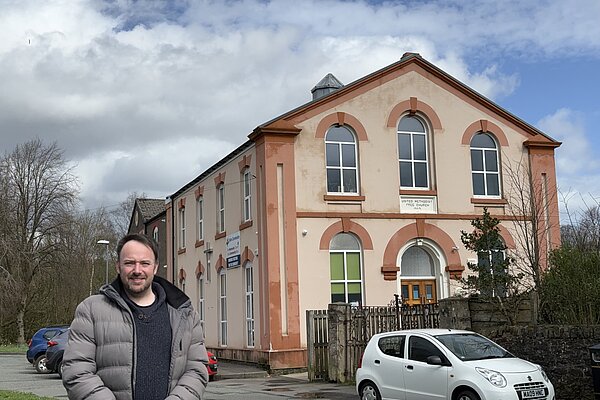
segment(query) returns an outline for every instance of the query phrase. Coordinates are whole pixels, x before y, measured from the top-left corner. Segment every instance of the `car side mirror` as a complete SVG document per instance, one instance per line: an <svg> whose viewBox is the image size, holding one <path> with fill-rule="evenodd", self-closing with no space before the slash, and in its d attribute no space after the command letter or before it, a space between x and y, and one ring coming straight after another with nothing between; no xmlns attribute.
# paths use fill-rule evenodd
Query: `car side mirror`
<svg viewBox="0 0 600 400"><path fill-rule="evenodd" d="M433 355L427 357L427 364L434 365L442 365L443 363L440 357L435 355Z"/></svg>

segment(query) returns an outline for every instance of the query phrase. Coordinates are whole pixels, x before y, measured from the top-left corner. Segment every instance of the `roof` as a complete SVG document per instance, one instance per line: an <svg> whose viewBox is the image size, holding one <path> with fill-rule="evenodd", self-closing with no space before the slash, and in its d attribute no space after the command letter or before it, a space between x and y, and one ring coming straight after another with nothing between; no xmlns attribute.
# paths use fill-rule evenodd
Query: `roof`
<svg viewBox="0 0 600 400"><path fill-rule="evenodd" d="M153 218L166 210L165 205L165 199L157 199L137 198L136 203L142 215L142 219L145 223L148 220Z"/></svg>
<svg viewBox="0 0 600 400"><path fill-rule="evenodd" d="M270 132L293 133L298 133L294 119L304 116L327 105L333 107L338 103L353 97L356 90L361 88L379 84L388 77L396 75L405 71L416 71L430 79L434 78L471 99L486 109L493 112L507 123L516 126L536 139L530 140L531 144L552 143L554 148L561 144L538 129L514 115L423 58L417 53L405 53L400 60L379 70L372 73L327 94L304 104L264 123L256 127L248 137L253 141L262 134ZM327 78L326 76L317 86Z"/></svg>

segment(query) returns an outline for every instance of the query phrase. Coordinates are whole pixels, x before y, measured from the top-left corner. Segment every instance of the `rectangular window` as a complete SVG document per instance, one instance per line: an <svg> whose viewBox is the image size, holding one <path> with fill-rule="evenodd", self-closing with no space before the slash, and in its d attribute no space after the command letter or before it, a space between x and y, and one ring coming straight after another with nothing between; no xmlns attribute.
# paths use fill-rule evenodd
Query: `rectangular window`
<svg viewBox="0 0 600 400"><path fill-rule="evenodd" d="M251 214L251 174L249 170L250 169L246 169L243 175L243 222L250 221L252 217Z"/></svg>
<svg viewBox="0 0 600 400"><path fill-rule="evenodd" d="M179 209L179 218L180 232L179 239L180 237L179 246L181 248L185 248L186 246L186 238L185 234L186 229L185 224L185 208L183 207Z"/></svg>
<svg viewBox="0 0 600 400"><path fill-rule="evenodd" d="M199 320L201 325L204 331L205 315L205 303L204 278L202 274L198 279L198 308Z"/></svg>
<svg viewBox="0 0 600 400"><path fill-rule="evenodd" d="M196 206L197 210L197 240L199 241L203 240L204 236L203 227L203 198L201 195L197 200Z"/></svg>
<svg viewBox="0 0 600 400"><path fill-rule="evenodd" d="M252 264L250 263L245 267L246 289L246 329L247 347L254 347L255 343L254 323L254 318L253 283L253 271Z"/></svg>
<svg viewBox="0 0 600 400"><path fill-rule="evenodd" d="M218 211L217 220L217 224L218 224L217 228L219 233L225 232L225 217L224 190L224 186L222 183L217 190L217 213Z"/></svg>
<svg viewBox="0 0 600 400"><path fill-rule="evenodd" d="M227 281L225 272L222 270L219 276L219 309L220 319L219 332L219 341L221 346L227 346Z"/></svg>

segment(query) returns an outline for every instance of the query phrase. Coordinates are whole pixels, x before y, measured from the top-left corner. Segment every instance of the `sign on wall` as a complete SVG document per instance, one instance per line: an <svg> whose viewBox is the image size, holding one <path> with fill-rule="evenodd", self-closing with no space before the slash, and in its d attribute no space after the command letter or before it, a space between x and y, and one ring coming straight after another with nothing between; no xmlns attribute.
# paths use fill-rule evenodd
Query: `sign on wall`
<svg viewBox="0 0 600 400"><path fill-rule="evenodd" d="M240 232L238 231L226 237L226 253L227 269L235 268L240 266L241 259L240 242Z"/></svg>
<svg viewBox="0 0 600 400"><path fill-rule="evenodd" d="M436 197L428 196L400 196L400 209L401 213L437 213L437 208Z"/></svg>

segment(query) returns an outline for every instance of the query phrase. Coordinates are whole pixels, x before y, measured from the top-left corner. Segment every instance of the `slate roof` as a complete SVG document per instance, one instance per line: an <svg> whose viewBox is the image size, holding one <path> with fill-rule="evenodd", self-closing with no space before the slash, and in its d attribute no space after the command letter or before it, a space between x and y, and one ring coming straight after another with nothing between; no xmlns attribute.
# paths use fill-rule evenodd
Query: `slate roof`
<svg viewBox="0 0 600 400"><path fill-rule="evenodd" d="M165 200L161 199L157 199L137 198L136 201L138 207L141 212L143 221L145 222L153 218L159 214L165 211Z"/></svg>

